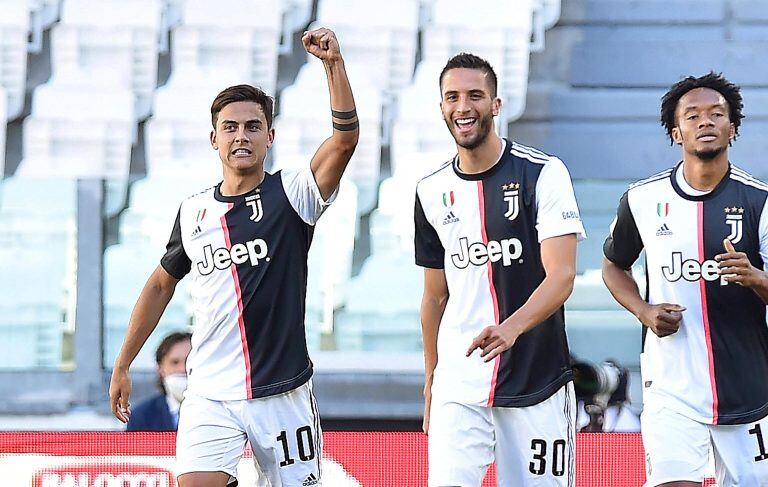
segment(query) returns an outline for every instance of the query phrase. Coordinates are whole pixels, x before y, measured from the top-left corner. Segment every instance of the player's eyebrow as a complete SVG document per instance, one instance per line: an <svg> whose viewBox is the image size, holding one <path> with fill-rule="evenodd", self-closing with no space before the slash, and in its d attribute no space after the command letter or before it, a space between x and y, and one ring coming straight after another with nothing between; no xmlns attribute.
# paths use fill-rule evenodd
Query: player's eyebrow
<svg viewBox="0 0 768 487"><path fill-rule="evenodd" d="M259 119L251 119L244 122L246 125L249 124L254 124L261 125L264 123ZM220 123L223 125L235 124L235 125L239 124L239 122L234 120L224 120Z"/></svg>
<svg viewBox="0 0 768 487"><path fill-rule="evenodd" d="M694 111L699 109L702 108L712 109L713 108L720 108L725 109L725 105L724 103L716 102L718 103L714 103L707 105L702 106L704 107L697 105L688 105L684 107L683 108L683 113L686 113L690 111Z"/></svg>

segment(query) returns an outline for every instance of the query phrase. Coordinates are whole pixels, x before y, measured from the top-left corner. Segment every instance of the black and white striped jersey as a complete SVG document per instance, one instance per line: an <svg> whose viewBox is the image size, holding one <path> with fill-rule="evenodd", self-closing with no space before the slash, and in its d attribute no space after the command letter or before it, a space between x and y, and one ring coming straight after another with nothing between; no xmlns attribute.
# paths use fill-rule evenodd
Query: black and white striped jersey
<svg viewBox="0 0 768 487"><path fill-rule="evenodd" d="M457 156L418 182L415 209L415 260L422 267L444 269L449 291L449 297L438 331L438 362L434 375L432 394L463 403L484 406L521 407L536 404L548 398L572 378L562 308L536 327L519 337L514 347L486 364L477 352L466 358L465 353L474 338L484 327L502 322L525 303L545 277L540 252L540 241L548 238L574 233L583 239L584 233L568 171L560 160L529 147L506 140L501 159L493 166L481 174L465 174L457 168Z"/></svg>
<svg viewBox="0 0 768 487"><path fill-rule="evenodd" d="M195 320L191 352L187 360L188 388L194 394L214 400L236 400L269 396L292 390L308 381L313 371L307 350L304 325L308 253L313 234L314 225L330 201L324 201L308 166L305 170L266 173L263 182L254 190L239 196L222 196L219 184L183 201L161 264L168 273L179 279L190 273L190 289Z"/></svg>
<svg viewBox="0 0 768 487"><path fill-rule="evenodd" d="M682 164L631 185L620 201L616 218L604 246L605 257L622 268L629 269L644 249L646 255L647 301L652 304L667 302L685 306L680 328L675 334L661 338L644 328L644 343L641 363L645 404L657 402L697 421L712 424L741 424L757 420L768 414L768 328L766 324L766 306L753 290L722 280L714 256L725 252L722 240L729 238L737 251L745 252L753 266L763 270L768 259L768 186L733 165L720 183L709 193L698 192L689 187L682 177Z"/></svg>

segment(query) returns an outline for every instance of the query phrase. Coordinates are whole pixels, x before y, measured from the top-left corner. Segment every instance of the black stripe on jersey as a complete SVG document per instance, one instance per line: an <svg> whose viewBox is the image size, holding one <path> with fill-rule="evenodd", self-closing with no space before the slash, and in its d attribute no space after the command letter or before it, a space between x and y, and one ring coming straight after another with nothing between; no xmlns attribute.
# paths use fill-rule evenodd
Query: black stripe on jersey
<svg viewBox="0 0 768 487"><path fill-rule="evenodd" d="M533 163L538 164L547 164L548 160L541 159L524 152L517 151L516 149L513 149L509 152L513 155L527 160Z"/></svg>
<svg viewBox="0 0 768 487"><path fill-rule="evenodd" d="M768 191L768 185L765 184L753 178L740 175L740 174L731 173L730 177L734 180L761 190Z"/></svg>
<svg viewBox="0 0 768 487"><path fill-rule="evenodd" d="M564 414L567 422L567 437L566 439L568 447L568 487L574 487L575 471L575 426L574 428L575 421L572 410L573 406L570 393L573 386L573 382L569 382L564 388L565 396Z"/></svg>
<svg viewBox="0 0 768 487"><path fill-rule="evenodd" d="M258 222L250 220L254 210L245 202L245 195L231 198L216 196L229 200L235 205L224 215L231 245L258 242L258 249L267 253L255 264L249 259L235 267L242 298L244 324L251 369L250 374L251 394L253 398L264 397L290 391L304 384L312 376L312 365L308 357L304 324L307 277L307 255L312 237L313 227L306 224L296 212L285 194L280 174L266 174L259 190L263 204L262 217Z"/></svg>
<svg viewBox="0 0 768 487"><path fill-rule="evenodd" d="M435 229L426 217L417 191L415 200L414 217L415 232L414 236L415 258L415 262L418 266L436 269L440 269L444 268L444 262L445 251L442 243Z"/></svg>
<svg viewBox="0 0 768 487"><path fill-rule="evenodd" d="M521 247L522 253L519 259L514 259L505 266L503 258L491 263L493 286L496 292L500 321L506 319L523 305L545 277L536 227L537 214L536 203L536 185L544 165L505 151L500 162L482 180L485 221L483 223L488 242L494 241L502 245L506 241ZM528 332L520 336L514 346L500 355L492 406L499 407L524 407L534 405L550 397L572 378L569 362L569 355L564 326L564 313L562 307L551 316ZM511 220L504 216L510 204L505 198L503 187L511 182L520 183L517 217Z"/></svg>
<svg viewBox="0 0 768 487"><path fill-rule="evenodd" d="M644 247L637 225L628 202L628 190L621 197L617 211L617 215L615 223L603 245L603 252L606 258L623 269L629 270L638 258Z"/></svg>
<svg viewBox="0 0 768 487"><path fill-rule="evenodd" d="M756 183L755 186L763 189L768 190L768 184L758 179L752 175L745 171L735 166L731 165L731 171L732 175L738 175L751 182Z"/></svg>
<svg viewBox="0 0 768 487"><path fill-rule="evenodd" d="M315 453L319 478L322 479L322 459L323 445L320 420L316 400L310 382L309 392L315 437Z"/></svg>
<svg viewBox="0 0 768 487"><path fill-rule="evenodd" d="M660 180L665 178L670 177L675 168L670 168L653 175L649 177L635 182L629 185L629 189L632 189L636 187Z"/></svg>
<svg viewBox="0 0 768 487"><path fill-rule="evenodd" d="M716 424L742 424L758 420L768 414L768 349L768 328L766 324L766 306L753 290L731 283L722 286L720 279L705 282L706 301L705 305L709 320L717 398ZM741 221L741 239L734 244L737 251L745 252L753 266L762 269L764 264L760 252L759 224L768 194L766 190L756 188L752 182L738 182L739 176L732 176L717 194L699 203L703 206L704 257L707 261L724 252L723 240L732 230L726 219L724 208L735 206L744 210Z"/></svg>
<svg viewBox="0 0 768 487"><path fill-rule="evenodd" d="M175 221L169 241L166 247L166 252L161 259L161 265L166 272L173 277L180 280L191 270L191 262L183 246L181 231L180 220L181 209L179 209Z"/></svg>

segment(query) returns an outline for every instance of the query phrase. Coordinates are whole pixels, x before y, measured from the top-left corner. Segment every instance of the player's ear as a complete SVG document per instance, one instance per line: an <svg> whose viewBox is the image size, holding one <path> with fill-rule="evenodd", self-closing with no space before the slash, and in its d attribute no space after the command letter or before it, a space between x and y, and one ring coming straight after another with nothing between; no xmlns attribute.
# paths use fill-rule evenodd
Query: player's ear
<svg viewBox="0 0 768 487"><path fill-rule="evenodd" d="M673 127L671 132L672 138L675 143L679 145L682 145L683 140L682 135L680 129L676 126L677 127Z"/></svg>
<svg viewBox="0 0 768 487"><path fill-rule="evenodd" d="M214 130L211 130L210 135L210 142L213 149L218 150L217 144L216 141L216 134Z"/></svg>
<svg viewBox="0 0 768 487"><path fill-rule="evenodd" d="M729 141L733 141L735 139L736 135L735 125L734 123L730 123L729 132Z"/></svg>
<svg viewBox="0 0 768 487"><path fill-rule="evenodd" d="M498 116L500 112L502 104L502 100L498 97L497 97L493 100L492 105L492 115L494 116Z"/></svg>
<svg viewBox="0 0 768 487"><path fill-rule="evenodd" d="M274 127L271 127L268 131L268 136L267 143L266 145L268 149L271 148L272 144L273 144L275 135L275 131Z"/></svg>

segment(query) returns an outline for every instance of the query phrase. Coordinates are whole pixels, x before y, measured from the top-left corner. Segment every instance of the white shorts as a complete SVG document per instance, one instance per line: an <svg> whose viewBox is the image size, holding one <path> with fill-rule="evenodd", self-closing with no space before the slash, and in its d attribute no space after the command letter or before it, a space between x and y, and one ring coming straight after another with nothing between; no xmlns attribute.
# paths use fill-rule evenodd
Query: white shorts
<svg viewBox="0 0 768 487"><path fill-rule="evenodd" d="M176 445L176 474L203 471L221 471L233 476L237 475L236 468L248 440L253 451L253 458L259 478L257 487L321 486L321 466L322 440L319 419L310 381L294 390L283 394L251 400L217 401L187 394L181 406Z"/></svg>
<svg viewBox="0 0 768 487"><path fill-rule="evenodd" d="M572 383L569 382L548 399L531 407L511 408L472 406L450 401L441 401L433 396L430 414L429 435L429 487L479 487L490 464L496 459L498 487L549 486L571 487L575 485L575 397Z"/></svg>
<svg viewBox="0 0 768 487"><path fill-rule="evenodd" d="M641 416L641 428L646 457L647 487L655 486L672 481L682 481L703 482L708 467L710 450L714 457L716 479L718 487L744 486L757 487L768 487L768 420L768 416L756 422L740 425L712 425L700 423L660 405L647 405Z"/></svg>

